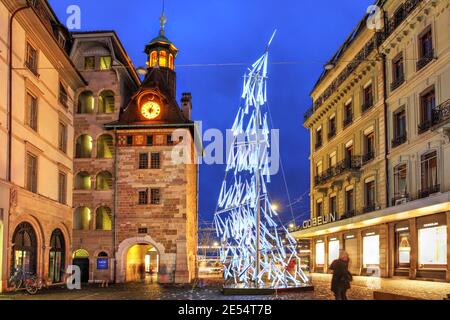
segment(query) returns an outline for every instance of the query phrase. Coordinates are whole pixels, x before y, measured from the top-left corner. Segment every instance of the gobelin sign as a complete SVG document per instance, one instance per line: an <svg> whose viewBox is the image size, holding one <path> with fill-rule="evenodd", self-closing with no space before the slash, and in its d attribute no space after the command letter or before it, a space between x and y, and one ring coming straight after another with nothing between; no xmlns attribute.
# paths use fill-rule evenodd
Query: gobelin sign
<svg viewBox="0 0 450 320"><path fill-rule="evenodd" d="M336 221L336 213L331 213L329 214L317 217L307 220L304 221L302 227L304 229L312 227L318 226Z"/></svg>

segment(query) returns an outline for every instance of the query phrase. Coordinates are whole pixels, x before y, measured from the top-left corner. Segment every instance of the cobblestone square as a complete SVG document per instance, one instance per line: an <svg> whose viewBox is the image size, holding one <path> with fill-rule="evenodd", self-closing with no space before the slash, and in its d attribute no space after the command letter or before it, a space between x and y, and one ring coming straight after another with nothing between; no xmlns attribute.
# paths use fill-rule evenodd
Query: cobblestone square
<svg viewBox="0 0 450 320"><path fill-rule="evenodd" d="M108 288L102 288L97 285L84 285L81 290L70 290L60 287L45 289L33 296L23 293L8 293L0 295L0 300L234 300L238 301L247 300L331 300L335 298L329 288L331 275L313 274L312 277L315 288L313 292L281 294L277 296L224 296L221 292L221 281L217 279L207 279L203 288L193 288L192 286L162 285L147 282L110 285ZM384 279L365 277L355 277L352 287L348 293L349 300L372 300L374 290L425 299L436 300L443 300L450 292L450 284L437 282L418 281L402 279Z"/></svg>

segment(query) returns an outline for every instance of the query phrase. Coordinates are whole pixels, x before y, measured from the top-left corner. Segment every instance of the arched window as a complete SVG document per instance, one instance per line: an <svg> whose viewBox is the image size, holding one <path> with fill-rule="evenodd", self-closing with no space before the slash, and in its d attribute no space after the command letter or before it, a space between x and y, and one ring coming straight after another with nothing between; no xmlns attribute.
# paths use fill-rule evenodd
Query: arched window
<svg viewBox="0 0 450 320"><path fill-rule="evenodd" d="M79 207L75 210L74 217L74 226L73 226L75 230L89 230L89 228L91 217L91 210L87 207Z"/></svg>
<svg viewBox="0 0 450 320"><path fill-rule="evenodd" d="M64 237L60 229L55 229L52 234L50 241L49 266L49 272L48 277L51 282L56 283L63 281L62 276L65 271L65 242Z"/></svg>
<svg viewBox="0 0 450 320"><path fill-rule="evenodd" d="M83 171L78 173L75 178L75 187L74 185L75 190L90 190L91 188L91 179L89 173Z"/></svg>
<svg viewBox="0 0 450 320"><path fill-rule="evenodd" d="M108 254L105 252L103 251L99 253L98 256L99 257L108 257Z"/></svg>
<svg viewBox="0 0 450 320"><path fill-rule="evenodd" d="M96 211L96 230L104 230L109 231L112 229L111 216L111 209L108 207L98 207Z"/></svg>
<svg viewBox="0 0 450 320"><path fill-rule="evenodd" d="M113 145L113 138L110 134L105 134L100 136L97 140L97 158L112 158L114 146Z"/></svg>
<svg viewBox="0 0 450 320"><path fill-rule="evenodd" d="M174 70L174 58L173 54L170 54L169 57L169 68L172 70Z"/></svg>
<svg viewBox="0 0 450 320"><path fill-rule="evenodd" d="M152 53L151 51L150 60L150 67L155 67L157 65L158 59L158 55L157 51L153 51Z"/></svg>
<svg viewBox="0 0 450 320"><path fill-rule="evenodd" d="M77 112L78 114L93 113L94 109L94 97L92 92L90 91L84 91L79 95L78 100L78 105Z"/></svg>
<svg viewBox="0 0 450 320"><path fill-rule="evenodd" d="M106 90L101 93L99 97L98 104L98 113L113 113L115 108L115 103L114 92L110 91L111 90Z"/></svg>
<svg viewBox="0 0 450 320"><path fill-rule="evenodd" d="M164 51L160 51L159 56L159 66L162 67L167 67L167 53Z"/></svg>
<svg viewBox="0 0 450 320"><path fill-rule="evenodd" d="M73 259L80 258L87 258L89 257L89 253L84 249L80 249L76 250L73 254Z"/></svg>
<svg viewBox="0 0 450 320"><path fill-rule="evenodd" d="M79 136L76 141L76 152L75 157L78 158L90 158L92 153L93 141L92 137L87 134L82 134L84 135Z"/></svg>
<svg viewBox="0 0 450 320"><path fill-rule="evenodd" d="M36 234L33 228L29 223L24 222L19 224L14 232L12 240L11 267L11 273L12 273L19 269L24 272L34 274L36 273L37 257L37 239Z"/></svg>
<svg viewBox="0 0 450 320"><path fill-rule="evenodd" d="M103 171L98 174L96 178L96 190L98 190L103 191L112 189L112 175L111 173L107 171Z"/></svg>

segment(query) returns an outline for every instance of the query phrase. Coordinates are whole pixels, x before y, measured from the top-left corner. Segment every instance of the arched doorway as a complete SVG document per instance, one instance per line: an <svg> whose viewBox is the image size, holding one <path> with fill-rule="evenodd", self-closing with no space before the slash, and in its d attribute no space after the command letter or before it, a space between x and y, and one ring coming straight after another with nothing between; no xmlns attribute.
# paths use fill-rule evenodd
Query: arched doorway
<svg viewBox="0 0 450 320"><path fill-rule="evenodd" d="M13 273L19 269L26 273L36 274L37 258L37 239L36 234L32 226L28 222L23 222L17 226L14 232L12 240L11 265L11 273Z"/></svg>
<svg viewBox="0 0 450 320"><path fill-rule="evenodd" d="M126 257L126 282L145 281L143 280L154 282L152 281L156 281L159 267L159 256L158 252L156 248L150 244L143 243L133 245L129 248Z"/></svg>
<svg viewBox="0 0 450 320"><path fill-rule="evenodd" d="M86 250L82 249L79 249L74 252L73 257L73 265L77 265L80 269L81 275L81 283L85 283L89 282L89 254Z"/></svg>
<svg viewBox="0 0 450 320"><path fill-rule="evenodd" d="M63 281L63 275L65 271L65 242L64 237L60 229L57 229L52 232L50 243L49 262L49 269L48 276L49 280L53 283L57 283Z"/></svg>

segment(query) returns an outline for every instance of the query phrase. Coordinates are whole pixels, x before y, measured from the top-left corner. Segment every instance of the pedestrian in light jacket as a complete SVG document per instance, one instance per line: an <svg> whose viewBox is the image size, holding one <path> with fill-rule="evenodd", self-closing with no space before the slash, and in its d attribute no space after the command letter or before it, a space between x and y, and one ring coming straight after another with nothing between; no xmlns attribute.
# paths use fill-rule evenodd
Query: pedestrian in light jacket
<svg viewBox="0 0 450 320"><path fill-rule="evenodd" d="M342 250L340 254L338 259L334 260L330 266L330 268L333 272L332 280L331 285L331 290L335 295L336 300L347 300L346 292L350 287L350 283L352 280L352 276L348 269L349 261L349 257L346 251Z"/></svg>

